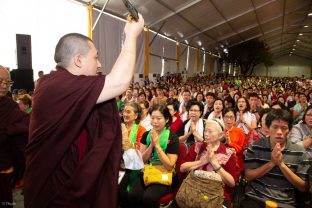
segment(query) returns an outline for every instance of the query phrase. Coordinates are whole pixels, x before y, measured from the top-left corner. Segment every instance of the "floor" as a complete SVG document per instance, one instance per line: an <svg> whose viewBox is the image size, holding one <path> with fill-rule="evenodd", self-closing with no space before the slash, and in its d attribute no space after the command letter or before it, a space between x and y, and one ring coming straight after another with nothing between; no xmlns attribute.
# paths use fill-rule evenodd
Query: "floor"
<svg viewBox="0 0 312 208"><path fill-rule="evenodd" d="M13 192L13 206L14 204L13 208L24 208L24 196L22 194L22 189L14 189Z"/></svg>

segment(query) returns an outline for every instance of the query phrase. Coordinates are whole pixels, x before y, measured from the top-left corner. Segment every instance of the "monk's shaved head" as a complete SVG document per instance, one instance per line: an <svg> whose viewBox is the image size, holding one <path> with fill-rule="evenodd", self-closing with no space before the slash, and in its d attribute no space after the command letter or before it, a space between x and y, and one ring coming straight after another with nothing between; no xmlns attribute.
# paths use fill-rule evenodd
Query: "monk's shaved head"
<svg viewBox="0 0 312 208"><path fill-rule="evenodd" d="M0 97L5 96L6 96L10 86L10 78L8 70L4 67L0 65Z"/></svg>
<svg viewBox="0 0 312 208"><path fill-rule="evenodd" d="M64 35L59 41L55 49L54 59L58 66L60 66L66 68L69 64L71 59L77 54L86 55L89 51L91 47L90 43L92 43L91 39L81 34L75 33L69 33L71 34Z"/></svg>

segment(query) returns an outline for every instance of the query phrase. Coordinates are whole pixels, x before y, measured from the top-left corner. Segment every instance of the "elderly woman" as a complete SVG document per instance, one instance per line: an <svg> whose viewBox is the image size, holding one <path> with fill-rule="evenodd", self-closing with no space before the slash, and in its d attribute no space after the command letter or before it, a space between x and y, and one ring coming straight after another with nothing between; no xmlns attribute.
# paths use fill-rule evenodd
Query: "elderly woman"
<svg viewBox="0 0 312 208"><path fill-rule="evenodd" d="M130 102L125 104L123 112L122 111L123 119L124 123L128 131L128 135L130 140L135 146L138 150L140 147L140 141L143 135L146 131L146 130L143 126L139 124L141 120L142 110L138 103L132 102Z"/></svg>
<svg viewBox="0 0 312 208"><path fill-rule="evenodd" d="M177 134L179 138L180 143L185 143L189 146L190 146L195 142L199 141L203 141L204 129L204 121L201 117L203 113L203 105L197 101L191 99L188 103L187 107L189 119L185 121L181 127L180 128Z"/></svg>
<svg viewBox="0 0 312 208"><path fill-rule="evenodd" d="M214 119L212 120L207 120L206 122L204 134L205 141L204 143L200 142L195 143L190 149L189 152L180 168L181 172L188 172L194 170L198 170L213 171L217 172L220 176L225 185L224 188L224 206L229 207L234 187L238 177L239 173L236 163L236 158L234 149L227 148L224 144L219 141L224 137L224 133L223 135L224 127L219 119ZM202 152L198 160L196 160L198 153Z"/></svg>
<svg viewBox="0 0 312 208"><path fill-rule="evenodd" d="M171 122L171 116L168 109L162 105L154 105L151 110L151 116L153 129L145 133L141 141L141 145L140 149L144 163L154 163L155 161L159 162L168 170L172 170L175 166L178 157L179 151L179 144L177 136L168 128ZM144 207L148 208L159 207L158 201L162 197L167 194L171 192L174 186L170 186L157 184L152 184L145 187L142 174L140 174L133 182L131 190L128 193L128 198L125 205L121 207Z"/></svg>
<svg viewBox="0 0 312 208"><path fill-rule="evenodd" d="M304 147L308 153L312 156L312 131L311 133L312 125L312 106L310 105L306 110L304 114L303 121L304 122L294 125L290 133L289 137L292 142Z"/></svg>

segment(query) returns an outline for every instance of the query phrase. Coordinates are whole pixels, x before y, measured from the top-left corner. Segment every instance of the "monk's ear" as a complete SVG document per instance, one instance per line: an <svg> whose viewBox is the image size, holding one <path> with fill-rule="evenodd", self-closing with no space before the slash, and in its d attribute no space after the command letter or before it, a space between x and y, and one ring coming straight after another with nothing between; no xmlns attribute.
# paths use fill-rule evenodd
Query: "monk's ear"
<svg viewBox="0 0 312 208"><path fill-rule="evenodd" d="M74 64L76 67L81 68L82 64L82 59L81 61L82 56L79 54L75 54L73 58Z"/></svg>

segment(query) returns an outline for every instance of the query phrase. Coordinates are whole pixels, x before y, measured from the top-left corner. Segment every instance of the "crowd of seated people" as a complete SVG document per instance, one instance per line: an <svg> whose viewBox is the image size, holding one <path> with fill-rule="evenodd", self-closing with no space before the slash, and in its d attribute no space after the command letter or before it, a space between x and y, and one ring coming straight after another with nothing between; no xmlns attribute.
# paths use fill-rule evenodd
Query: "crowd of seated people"
<svg viewBox="0 0 312 208"><path fill-rule="evenodd" d="M310 106L310 95L312 98L312 82L307 79L260 77L233 77L221 78L197 76L189 79L184 83L178 75L168 75L158 78L156 82L150 81L146 78L143 83L131 83L129 90L133 90L134 85L141 94L145 94L142 98L150 104L150 110L154 104L166 106L169 110L172 121L177 123L171 129L181 143L186 143L190 155L194 146L205 143L205 130L210 122L217 119L224 128L218 141L227 148L233 149L235 153L235 162L237 170L230 174L234 182L238 185L238 178L243 176L247 180L247 184L242 202L238 206L234 200L233 184L225 180L225 191L224 206L229 207L233 206L248 207L264 207L266 201L276 202L281 207L288 207L309 206L311 199L311 170L311 163L312 136L311 131L312 123L312 106ZM180 171L188 173L189 169L184 167L191 161L186 157ZM158 195L153 200L153 206L157 206L157 200L162 196ZM129 100L128 93L121 96L121 100ZM144 189L146 191L149 187L139 187ZM126 196L131 198L132 192ZM175 202L172 207L177 207ZM278 180L272 179L277 176Z"/></svg>
<svg viewBox="0 0 312 208"><path fill-rule="evenodd" d="M132 83L127 91L116 100L122 121L125 125L129 139L133 142L133 147L142 153L144 163L148 163L157 155L162 164L169 169L174 168L179 152L179 143L185 143L188 147L189 156L186 157L180 171L188 173L190 170L189 165L195 162L194 153L196 145L204 144L208 137L204 130L208 128L218 129L215 120L217 119L223 127L221 136L216 139L216 146L233 150L233 156L237 169L233 170L224 165L222 171L218 171L224 180L225 188L224 206L229 207L233 206L234 184L237 185L239 176L243 177L248 181L241 207L264 207L265 201L269 200L278 203L280 207L297 207L311 204L312 182L312 104L312 83L309 79L265 77L231 77L195 76L183 82L181 74L168 74L163 77L157 77L157 81L151 81L147 78L142 82ZM159 199L172 191L174 187L167 187L163 185L151 185L145 188L141 173L130 179L131 171L127 170L126 174L119 185L120 191L120 207L157 207ZM10 96L18 103L21 110L31 114L31 103L32 97L24 90L13 90ZM160 135L165 131L169 132L167 148L163 148L159 145ZM222 151L216 148L212 152ZM218 165L216 161L211 166ZM203 164L195 168L202 168ZM20 180L22 173L18 173Z"/></svg>

